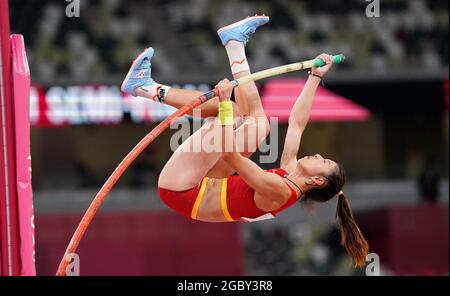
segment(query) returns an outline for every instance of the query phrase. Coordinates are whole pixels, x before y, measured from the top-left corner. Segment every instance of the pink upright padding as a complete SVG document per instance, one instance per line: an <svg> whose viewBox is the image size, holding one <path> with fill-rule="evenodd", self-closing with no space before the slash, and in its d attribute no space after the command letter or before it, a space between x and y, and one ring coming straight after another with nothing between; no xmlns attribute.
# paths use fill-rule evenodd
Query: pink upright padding
<svg viewBox="0 0 450 296"><path fill-rule="evenodd" d="M24 40L22 35L13 34L11 37L12 61L12 72L13 88L15 131L16 165L16 182L18 202L19 219L20 239L21 275L30 276L36 275L35 265L34 236L34 219L32 194L31 173L30 134L29 106L30 90L30 71L28 65L25 49Z"/></svg>

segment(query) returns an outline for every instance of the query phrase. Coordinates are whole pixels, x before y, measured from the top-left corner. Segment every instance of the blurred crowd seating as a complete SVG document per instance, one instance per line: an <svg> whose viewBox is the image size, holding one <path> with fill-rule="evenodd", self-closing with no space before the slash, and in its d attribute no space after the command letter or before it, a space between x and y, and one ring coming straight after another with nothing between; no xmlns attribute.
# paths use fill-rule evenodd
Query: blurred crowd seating
<svg viewBox="0 0 450 296"><path fill-rule="evenodd" d="M306 222L300 223L297 222L290 225L278 225L271 227L260 227L253 225L246 230L246 266L247 274L264 276L271 275L283 276L287 275L294 276L315 275L313 276L328 275L342 276L355 275L365 275L365 268L354 268L351 260L340 244L339 231L336 226L322 223L314 224ZM383 276L391 273L385 266L381 266Z"/></svg>
<svg viewBox="0 0 450 296"><path fill-rule="evenodd" d="M348 62L337 70L353 73L367 72L380 74L417 72L424 73L448 68L448 0L407 0L381 1L381 18L368 18L365 13L368 2L359 0L292 1L287 0L263 1L209 1L205 0L165 1L109 0L99 1L81 1L80 18L68 18L65 13L67 1L16 0L10 2L12 31L24 34L34 81L51 82L62 77L76 81L100 81L123 76L134 56L145 47L152 46L157 50L154 61L155 69L160 78L176 81L188 77L194 79L208 79L212 73L219 75L229 75L228 60L216 32L221 26L256 13L271 15L271 23L258 32L248 45L248 55L254 69L267 68L312 57L321 52L343 52L349 57Z"/></svg>

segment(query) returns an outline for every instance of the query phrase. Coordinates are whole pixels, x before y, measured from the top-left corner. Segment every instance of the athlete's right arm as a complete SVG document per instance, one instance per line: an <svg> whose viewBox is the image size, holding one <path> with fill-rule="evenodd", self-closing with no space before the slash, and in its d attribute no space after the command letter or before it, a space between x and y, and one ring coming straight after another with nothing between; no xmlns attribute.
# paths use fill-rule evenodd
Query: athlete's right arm
<svg viewBox="0 0 450 296"><path fill-rule="evenodd" d="M222 137L222 159L230 165L241 177L245 182L257 192L273 200L274 203L279 202L282 204L290 197L290 192L281 177L272 173L268 173L263 170L256 164L247 158L242 156L236 149L236 143L235 134L233 128L233 121L229 119L231 113L226 106L219 110L219 120L218 120ZM216 86L221 104L229 100L233 88L228 80L224 79Z"/></svg>
<svg viewBox="0 0 450 296"><path fill-rule="evenodd" d="M272 173L266 172L251 160L236 152L228 152L223 154L223 158L239 175L247 184L257 192L271 200L273 202L279 202L281 206L289 199L291 192L279 175Z"/></svg>

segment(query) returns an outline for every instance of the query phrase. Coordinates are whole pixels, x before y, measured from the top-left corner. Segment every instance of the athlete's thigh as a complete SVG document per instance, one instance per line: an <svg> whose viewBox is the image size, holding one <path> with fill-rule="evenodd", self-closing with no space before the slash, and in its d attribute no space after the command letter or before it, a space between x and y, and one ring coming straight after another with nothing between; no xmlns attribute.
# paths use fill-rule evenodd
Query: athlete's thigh
<svg viewBox="0 0 450 296"><path fill-rule="evenodd" d="M217 129L216 119L210 119L198 130L179 146L166 164L161 172L158 183L160 187L176 191L186 190L196 186L221 157L221 153L219 149L214 149L214 147L208 147L208 142Z"/></svg>
<svg viewBox="0 0 450 296"><path fill-rule="evenodd" d="M259 146L267 136L269 132L270 127L266 119L256 119L253 117L247 117L239 127L235 131L236 142L241 155L248 158L257 150ZM235 170L229 165L221 158L220 158L212 168L208 171L207 176L211 178L224 178L235 173Z"/></svg>

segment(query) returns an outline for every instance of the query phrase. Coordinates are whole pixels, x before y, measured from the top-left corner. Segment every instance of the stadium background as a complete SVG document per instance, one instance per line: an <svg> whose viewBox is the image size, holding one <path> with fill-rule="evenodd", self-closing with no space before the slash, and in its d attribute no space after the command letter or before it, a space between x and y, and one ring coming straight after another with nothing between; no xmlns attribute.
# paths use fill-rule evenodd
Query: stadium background
<svg viewBox="0 0 450 296"><path fill-rule="evenodd" d="M333 119L333 113L310 124L302 141L301 155L318 153L339 161L345 166L349 181L345 188L363 232L367 236L371 251L379 255L383 274L391 275L418 274L427 275L448 274L448 1L430 0L381 0L380 18L368 18L365 13L368 3L362 0L284 1L81 1L80 17L66 17L66 1L15 0L10 2L11 31L24 35L32 77L31 116L32 125L31 136L34 202L36 221L36 263L38 275L53 274L75 228L94 195L125 154L172 109L138 100L123 107L96 104L96 98L120 97L128 102L135 99L121 96L118 88L133 58L145 47L153 46L156 52L153 62L153 75L157 81L189 88L208 89L221 78L230 76L226 54L215 32L223 25L256 13L270 15L271 21L253 36L247 47L250 66L255 71L314 57L321 52L345 53L347 61L333 69L326 78L324 87L370 115L359 119ZM155 190L159 171L170 156L169 140L175 130L169 130L158 138L126 173L100 210L79 249L82 275L201 275L218 274L241 275L347 275L364 274L364 270L354 270L341 248L334 222L334 202L320 205L312 216L298 206L280 214L276 220L251 224L213 225L189 221L166 209L159 199ZM288 82L298 83L306 77L306 73L296 73L258 83L263 100L280 91L280 84ZM281 121L278 138L283 140L287 125Z"/></svg>

